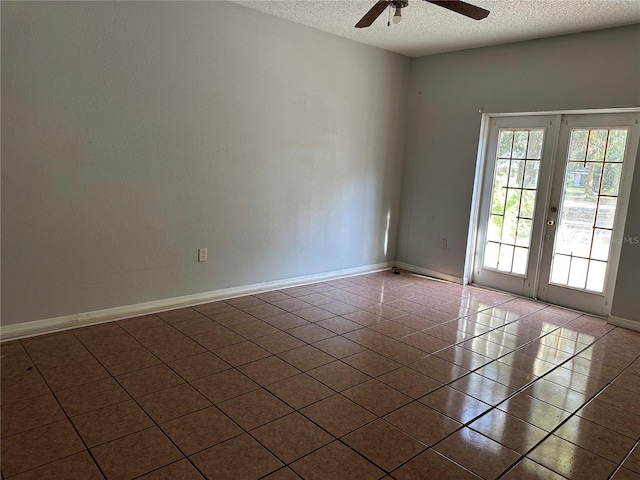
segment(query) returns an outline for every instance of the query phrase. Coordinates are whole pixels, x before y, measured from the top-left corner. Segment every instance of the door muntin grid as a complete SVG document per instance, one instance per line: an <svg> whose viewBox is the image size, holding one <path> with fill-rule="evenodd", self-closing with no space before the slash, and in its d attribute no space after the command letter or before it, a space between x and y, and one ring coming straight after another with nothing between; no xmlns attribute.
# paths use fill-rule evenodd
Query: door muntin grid
<svg viewBox="0 0 640 480"><path fill-rule="evenodd" d="M549 283L555 285L597 293L604 293L613 238L613 230L624 157L629 130L628 128L577 128L571 130L569 150L567 155L560 210L552 255L552 262Z"/></svg>
<svg viewBox="0 0 640 480"><path fill-rule="evenodd" d="M498 141L491 194L491 202L483 260L483 268L520 276L526 276L532 234L535 205L544 139L544 129L499 129Z"/></svg>

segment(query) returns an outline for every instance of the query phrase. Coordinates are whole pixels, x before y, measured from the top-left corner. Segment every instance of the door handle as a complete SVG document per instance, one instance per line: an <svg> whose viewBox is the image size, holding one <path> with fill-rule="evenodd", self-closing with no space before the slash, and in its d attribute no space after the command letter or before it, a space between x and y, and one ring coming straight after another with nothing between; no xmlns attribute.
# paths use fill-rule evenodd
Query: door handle
<svg viewBox="0 0 640 480"><path fill-rule="evenodd" d="M548 220L547 223L548 226L552 226L555 225L556 221L552 219L550 220Z"/></svg>

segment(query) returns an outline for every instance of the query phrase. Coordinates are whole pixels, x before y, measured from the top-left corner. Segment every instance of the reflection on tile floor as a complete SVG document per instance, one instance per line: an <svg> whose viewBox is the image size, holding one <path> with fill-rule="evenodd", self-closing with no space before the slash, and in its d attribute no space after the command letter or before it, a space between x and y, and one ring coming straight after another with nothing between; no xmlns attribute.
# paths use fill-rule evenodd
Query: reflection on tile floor
<svg viewBox="0 0 640 480"><path fill-rule="evenodd" d="M1 466L3 479L261 479L478 479L640 479L640 413L637 397L640 392L640 334L608 325L604 320L500 293L427 279L404 272L400 275L384 272L243 297L9 342L1 344Z"/></svg>

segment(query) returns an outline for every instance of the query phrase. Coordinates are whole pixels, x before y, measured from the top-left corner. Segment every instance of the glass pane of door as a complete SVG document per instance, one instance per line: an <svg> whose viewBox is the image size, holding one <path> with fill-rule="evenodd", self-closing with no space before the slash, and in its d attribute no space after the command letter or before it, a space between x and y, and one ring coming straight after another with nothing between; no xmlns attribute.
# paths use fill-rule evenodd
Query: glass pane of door
<svg viewBox="0 0 640 480"><path fill-rule="evenodd" d="M478 205L477 230L473 242L474 251L472 281L493 288L531 297L535 288L535 274L541 251L545 207L552 170L554 145L560 118L556 115L506 116L498 118L491 118L487 126L480 195Z"/></svg>
<svg viewBox="0 0 640 480"><path fill-rule="evenodd" d="M598 315L609 315L611 309L626 219L636 154L640 137L640 112L564 115L559 133L555 170L553 177L538 277L537 297L542 300Z"/></svg>
<svg viewBox="0 0 640 480"><path fill-rule="evenodd" d="M486 229L487 233L484 249L483 268L524 276L526 274L531 243L532 229L544 135L544 129L500 129L498 135L498 147L496 155L491 192L491 208Z"/></svg>
<svg viewBox="0 0 640 480"><path fill-rule="evenodd" d="M550 283L576 289L601 293L604 289L608 266L615 217L628 132L628 128L598 129L571 129L566 169L562 191L561 204L555 241L553 249Z"/></svg>

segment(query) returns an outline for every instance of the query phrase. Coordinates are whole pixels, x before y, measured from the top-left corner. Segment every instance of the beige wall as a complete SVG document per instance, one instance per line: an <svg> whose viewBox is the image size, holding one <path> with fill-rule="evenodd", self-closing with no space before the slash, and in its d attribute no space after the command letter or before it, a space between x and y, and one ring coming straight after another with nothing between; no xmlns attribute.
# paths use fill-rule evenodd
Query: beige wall
<svg viewBox="0 0 640 480"><path fill-rule="evenodd" d="M409 59L272 17L226 2L2 2L2 324L6 325L257 283L365 266L394 259L404 145ZM197 248L208 247L209 262L197 263ZM391 219L389 244L384 248L388 213Z"/></svg>

